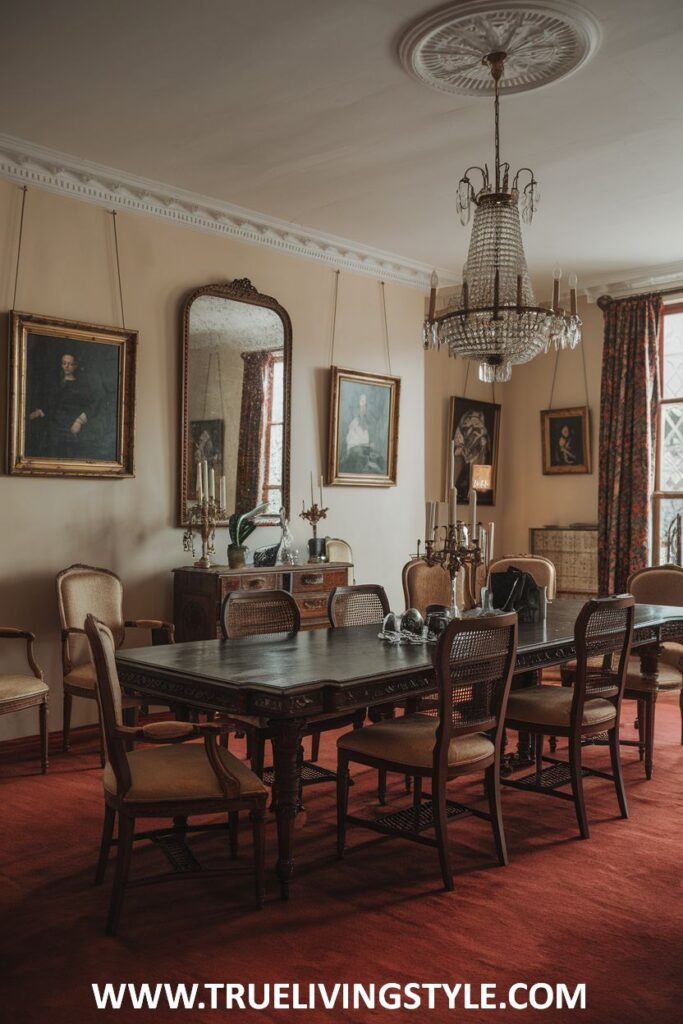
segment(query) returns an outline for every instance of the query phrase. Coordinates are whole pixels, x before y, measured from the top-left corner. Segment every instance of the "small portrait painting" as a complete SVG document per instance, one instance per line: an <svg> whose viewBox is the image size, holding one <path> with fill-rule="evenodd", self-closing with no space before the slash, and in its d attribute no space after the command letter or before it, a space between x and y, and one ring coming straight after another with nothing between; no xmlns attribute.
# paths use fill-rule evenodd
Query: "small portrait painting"
<svg viewBox="0 0 683 1024"><path fill-rule="evenodd" d="M589 415L587 407L578 407L569 409L545 410L541 412L543 467L543 474L578 474L591 472L591 460L589 422Z"/></svg>
<svg viewBox="0 0 683 1024"><path fill-rule="evenodd" d="M494 505L497 473L500 405L473 399L454 396L450 400L446 476L447 488L446 499L451 487L457 487L457 503L468 503L472 483L473 466L491 466L491 488L478 492L479 505Z"/></svg>
<svg viewBox="0 0 683 1024"><path fill-rule="evenodd" d="M12 312L10 443L10 473L74 476L124 476L132 473L135 332L55 320Z"/></svg>
<svg viewBox="0 0 683 1024"><path fill-rule="evenodd" d="M328 483L364 485L390 485L396 483L396 466L398 431L398 405L400 382L399 378L342 370L332 367L332 379L330 420L330 447L328 473Z"/></svg>

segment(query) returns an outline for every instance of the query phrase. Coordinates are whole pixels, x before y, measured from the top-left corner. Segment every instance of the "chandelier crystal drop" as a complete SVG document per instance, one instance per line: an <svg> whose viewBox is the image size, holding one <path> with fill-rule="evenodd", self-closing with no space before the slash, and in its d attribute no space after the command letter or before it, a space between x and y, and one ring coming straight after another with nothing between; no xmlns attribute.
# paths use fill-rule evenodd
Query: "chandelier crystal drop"
<svg viewBox="0 0 683 1024"><path fill-rule="evenodd" d="M479 362L479 379L486 382L504 382L510 379L513 365L527 362L550 347L574 348L581 339L582 323L576 311L576 275L570 275L570 312L565 312L559 305L559 286L561 271L555 270L552 307L548 308L537 304L530 281L522 242L520 218L529 225L537 209L540 196L537 182L530 168L519 169L510 183L510 165L499 161L499 83L504 71L505 53L495 52L484 57L483 62L489 66L495 85L495 174L491 181L488 166L468 168L458 184L456 208L463 227L469 223L473 209L472 231L460 296L441 315L435 316L437 277L432 275L429 314L424 326L425 349L447 346L451 355ZM481 175L481 186L475 191L470 174Z"/></svg>

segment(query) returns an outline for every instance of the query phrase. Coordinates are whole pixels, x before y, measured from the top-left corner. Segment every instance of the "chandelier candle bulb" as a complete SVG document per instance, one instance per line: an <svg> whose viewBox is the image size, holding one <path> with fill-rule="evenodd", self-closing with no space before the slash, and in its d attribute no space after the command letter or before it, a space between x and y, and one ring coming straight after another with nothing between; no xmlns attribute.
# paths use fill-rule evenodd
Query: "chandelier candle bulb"
<svg viewBox="0 0 683 1024"><path fill-rule="evenodd" d="M573 317L577 315L577 287L578 281L576 273L572 272L569 277L570 297L570 313Z"/></svg>
<svg viewBox="0 0 683 1024"><path fill-rule="evenodd" d="M552 307L555 312L559 312L560 306L560 283L562 272L560 266L555 266L553 273L553 300Z"/></svg>
<svg viewBox="0 0 683 1024"><path fill-rule="evenodd" d="M438 284L438 277L435 271L433 271L431 276L430 285L430 289L429 312L428 317L430 321L433 320L436 306L436 295Z"/></svg>

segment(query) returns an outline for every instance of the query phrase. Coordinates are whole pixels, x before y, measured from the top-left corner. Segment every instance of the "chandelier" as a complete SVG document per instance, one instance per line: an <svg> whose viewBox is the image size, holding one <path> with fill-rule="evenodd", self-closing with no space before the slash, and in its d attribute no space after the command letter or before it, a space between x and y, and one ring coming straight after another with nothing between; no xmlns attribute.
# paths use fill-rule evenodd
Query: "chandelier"
<svg viewBox="0 0 683 1024"><path fill-rule="evenodd" d="M467 260L463 270L461 295L443 314L435 315L437 276L432 273L429 312L424 328L425 349L447 346L452 355L479 362L479 379L486 382L504 382L510 379L513 364L526 363L551 346L559 349L575 347L581 339L582 323L577 313L575 273L570 275L570 309L567 313L560 305L560 269L555 267L552 305L548 308L537 304L530 281L521 235L520 215L525 224L530 224L539 202L538 184L531 169L522 167L511 179L510 163L500 161L499 126L499 87L507 54L500 50L484 56L482 63L488 66L494 82L495 138L495 167L492 181L487 167L469 167L458 184L456 207L463 227L468 224L474 207L472 230ZM476 190L469 175L481 176L481 186Z"/></svg>

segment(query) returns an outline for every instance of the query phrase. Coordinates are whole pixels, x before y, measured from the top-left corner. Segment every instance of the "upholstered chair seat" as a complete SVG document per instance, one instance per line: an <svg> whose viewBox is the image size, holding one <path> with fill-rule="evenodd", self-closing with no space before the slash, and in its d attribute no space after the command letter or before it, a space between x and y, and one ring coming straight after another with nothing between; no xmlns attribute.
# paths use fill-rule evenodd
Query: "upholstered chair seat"
<svg viewBox="0 0 683 1024"><path fill-rule="evenodd" d="M657 677L657 690L679 690L683 682L683 673L665 662L663 658L658 662ZM639 657L631 657L629 661L626 685L628 691L641 691L646 692L652 688L647 677L642 675L641 665Z"/></svg>
<svg viewBox="0 0 683 1024"><path fill-rule="evenodd" d="M29 698L47 696L49 692L48 686L43 680L30 675L1 673L0 678L0 704L12 702L23 697Z"/></svg>
<svg viewBox="0 0 683 1024"><path fill-rule="evenodd" d="M387 720L344 735L338 740L338 749L349 753L376 757L399 766L409 772L413 769L428 769L432 767L437 724L437 719L417 715ZM451 738L448 753L448 765L462 770L469 764L475 770L481 761L492 758L495 752L494 744L482 732Z"/></svg>
<svg viewBox="0 0 683 1024"><path fill-rule="evenodd" d="M536 723L549 726L569 727L570 723L573 698L572 691L561 687L541 685L514 692L510 696L508 704L508 716L520 722ZM590 726L609 723L614 720L616 713L614 704L603 698L594 698L586 701L583 707L582 726Z"/></svg>
<svg viewBox="0 0 683 1024"><path fill-rule="evenodd" d="M23 711L37 706L39 711L42 771L46 773L48 766L48 731L47 722L49 690L43 679L42 672L35 660L33 650L35 636L32 632L9 626L0 626L0 640L24 640L26 645L26 659L32 674L17 672L0 673L0 715Z"/></svg>

